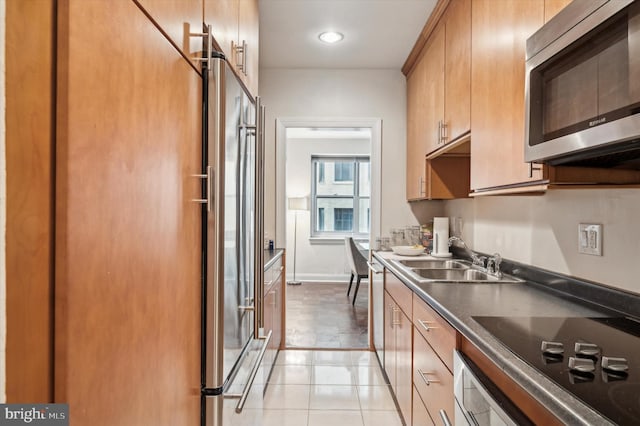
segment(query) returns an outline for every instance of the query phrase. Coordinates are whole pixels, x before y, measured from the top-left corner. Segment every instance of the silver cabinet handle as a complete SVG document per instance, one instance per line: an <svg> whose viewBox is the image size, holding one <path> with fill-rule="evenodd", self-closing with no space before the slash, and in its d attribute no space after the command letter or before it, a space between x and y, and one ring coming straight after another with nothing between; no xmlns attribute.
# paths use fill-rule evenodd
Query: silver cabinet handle
<svg viewBox="0 0 640 426"><path fill-rule="evenodd" d="M438 146L441 142L442 128L442 122L440 119L438 122L437 138L437 142Z"/></svg>
<svg viewBox="0 0 640 426"><path fill-rule="evenodd" d="M431 383L438 383L441 381L431 379L431 380L426 377L428 374L433 375L436 373L426 373L421 370L422 369L417 369L418 372L421 377L427 386L430 386Z"/></svg>
<svg viewBox="0 0 640 426"><path fill-rule="evenodd" d="M425 180L421 175L419 178L419 191L420 195L426 195L426 191L424 186Z"/></svg>
<svg viewBox="0 0 640 426"><path fill-rule="evenodd" d="M394 307L393 305L389 305L390 317L390 325L392 329L395 324L395 312Z"/></svg>
<svg viewBox="0 0 640 426"><path fill-rule="evenodd" d="M206 38L206 42L204 54L202 58L194 58L192 59L198 62L206 62L207 66L207 70L210 72L212 69L211 65L212 57L211 52L213 44L212 25L207 25L205 31L201 33L189 33L189 37L201 37Z"/></svg>
<svg viewBox="0 0 640 426"><path fill-rule="evenodd" d="M441 125L440 136L440 143L444 144L446 143L447 135L447 131L446 133L447 127L447 125L445 121L443 120Z"/></svg>
<svg viewBox="0 0 640 426"><path fill-rule="evenodd" d="M367 261L367 263L369 270L375 274L380 274L384 272L384 268L380 270L379 270L376 268L374 266L371 261Z"/></svg>
<svg viewBox="0 0 640 426"><path fill-rule="evenodd" d="M439 414L441 418L444 425L445 426L452 426L452 424L445 410L444 409L440 409L439 412Z"/></svg>
<svg viewBox="0 0 640 426"><path fill-rule="evenodd" d="M437 322L431 321L426 321L418 319L418 323L428 332L433 329L437 329L439 327L434 327L429 325L429 324L433 324Z"/></svg>
<svg viewBox="0 0 640 426"><path fill-rule="evenodd" d="M246 40L242 40L242 44L236 44L232 40L232 48L236 53L236 66L246 77L247 75L246 65L246 61L247 45ZM242 55L242 60L238 62L237 57L238 55Z"/></svg>
<svg viewBox="0 0 640 426"><path fill-rule="evenodd" d="M207 212L211 212L213 202L212 191L212 187L214 182L213 167L211 166L207 166L206 174L195 174L190 176L194 177L199 178L206 180L206 199L193 199L190 201L202 204L206 204Z"/></svg>
<svg viewBox="0 0 640 426"><path fill-rule="evenodd" d="M394 313L393 320L393 325L401 326L402 324L400 316L398 314L400 313L400 309L394 306L393 309L393 315Z"/></svg>

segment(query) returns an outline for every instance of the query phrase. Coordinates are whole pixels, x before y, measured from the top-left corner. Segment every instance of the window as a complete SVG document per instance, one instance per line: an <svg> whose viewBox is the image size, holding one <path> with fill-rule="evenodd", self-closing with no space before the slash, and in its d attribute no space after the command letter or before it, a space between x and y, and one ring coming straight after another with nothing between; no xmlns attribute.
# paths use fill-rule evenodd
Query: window
<svg viewBox="0 0 640 426"><path fill-rule="evenodd" d="M353 228L353 209L349 208L334 208L334 231L344 231L351 232Z"/></svg>
<svg viewBox="0 0 640 426"><path fill-rule="evenodd" d="M354 164L351 162L334 162L334 182L353 182L353 174Z"/></svg>
<svg viewBox="0 0 640 426"><path fill-rule="evenodd" d="M347 235L362 237L368 236L370 225L370 162L368 156L312 156L312 221L312 237L341 237Z"/></svg>
<svg viewBox="0 0 640 426"><path fill-rule="evenodd" d="M321 207L321 208L318 209L318 218L317 229L325 229L324 222L324 211L325 209Z"/></svg>

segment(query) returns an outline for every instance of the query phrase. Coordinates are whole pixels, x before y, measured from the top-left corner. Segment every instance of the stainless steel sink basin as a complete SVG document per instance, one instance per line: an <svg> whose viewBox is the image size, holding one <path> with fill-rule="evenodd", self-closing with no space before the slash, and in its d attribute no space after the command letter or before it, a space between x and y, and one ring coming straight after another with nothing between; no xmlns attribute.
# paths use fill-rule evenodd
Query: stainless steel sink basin
<svg viewBox="0 0 640 426"><path fill-rule="evenodd" d="M470 263L465 261L453 260L402 260L398 262L410 268L431 269L467 269L470 267Z"/></svg>
<svg viewBox="0 0 640 426"><path fill-rule="evenodd" d="M520 280L515 278L506 276L501 278L488 274L485 272L475 269L419 269L415 268L411 271L424 280L439 282L466 282L470 283L489 282L520 282Z"/></svg>

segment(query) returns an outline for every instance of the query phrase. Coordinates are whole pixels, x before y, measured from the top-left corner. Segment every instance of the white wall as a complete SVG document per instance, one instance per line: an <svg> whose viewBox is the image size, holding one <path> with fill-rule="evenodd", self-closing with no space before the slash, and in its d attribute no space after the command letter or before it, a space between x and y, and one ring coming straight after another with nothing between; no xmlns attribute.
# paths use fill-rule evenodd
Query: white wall
<svg viewBox="0 0 640 426"><path fill-rule="evenodd" d="M260 92L267 109L266 126L265 193L265 230L272 240L276 234L276 193L285 189L276 187L276 156L275 123L276 118L314 117L369 118L376 117L382 119L382 183L381 194L382 210L380 219L382 233L386 234L390 228L418 223L405 199L406 91L405 78L399 70L307 69L278 69L260 69ZM276 241L281 247L284 242Z"/></svg>
<svg viewBox="0 0 640 426"><path fill-rule="evenodd" d="M310 239L310 211L299 211L297 215L296 281L320 281L339 282L349 280L349 271L345 254L345 245L343 240L317 242ZM370 139L335 140L315 139L296 139L288 138L286 146L287 179L286 188L287 196L306 196L310 194L312 177L311 162L311 156L321 154L361 154L368 155L370 151ZM287 259L287 280L293 279L293 266L294 228L296 213L290 210L287 214L287 245L289 249Z"/></svg>
<svg viewBox="0 0 640 426"><path fill-rule="evenodd" d="M637 277L636 268L640 251L640 191L636 189L567 189L550 191L542 196L481 197L471 200L454 200L445 203L445 214L450 217L463 217L463 237L471 248L486 253L499 252L503 257L550 270L582 278L640 294L640 281ZM603 257L578 254L578 226L580 222L599 223L603 225Z"/></svg>
<svg viewBox="0 0 640 426"><path fill-rule="evenodd" d="M6 348L6 259L5 252L6 202L6 168L5 145L5 32L5 15L6 5L5 0L0 0L0 108L0 403L6 402L6 364L5 360Z"/></svg>

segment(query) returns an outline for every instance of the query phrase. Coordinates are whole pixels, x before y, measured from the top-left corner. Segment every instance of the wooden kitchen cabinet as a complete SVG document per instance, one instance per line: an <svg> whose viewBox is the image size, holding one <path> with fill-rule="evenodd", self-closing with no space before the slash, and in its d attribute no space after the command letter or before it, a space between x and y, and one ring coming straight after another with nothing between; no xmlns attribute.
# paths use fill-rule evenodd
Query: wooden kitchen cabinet
<svg viewBox="0 0 640 426"><path fill-rule="evenodd" d="M214 39L217 46L225 55L245 86L254 97L258 95L259 61L259 0L204 0L204 21L206 25L211 25Z"/></svg>
<svg viewBox="0 0 640 426"><path fill-rule="evenodd" d="M471 0L451 0L445 14L445 58L444 81L445 86L444 95L444 144L455 140L470 131L471 79Z"/></svg>
<svg viewBox="0 0 640 426"><path fill-rule="evenodd" d="M415 387L413 387L413 401L412 418L412 422L413 426L434 426L435 424L431 417L429 412L420 396Z"/></svg>
<svg viewBox="0 0 640 426"><path fill-rule="evenodd" d="M196 70L133 1L57 1L57 61L55 169L55 234L54 401L68 403L73 424L109 425L122 424L198 424L200 420L201 295L201 205L190 201L201 197L201 183L192 177L201 168L201 117L202 79Z"/></svg>
<svg viewBox="0 0 640 426"><path fill-rule="evenodd" d="M445 195L429 194L429 166L425 161L426 155L439 149L469 132L470 126L470 57L471 11L470 0L453 0L449 4L442 17L429 34L425 46L418 44L413 48L421 50L414 63L405 70L407 77L407 200L458 198ZM462 196L468 194L468 189Z"/></svg>
<svg viewBox="0 0 640 426"><path fill-rule="evenodd" d="M390 272L385 271L385 346L384 350L385 364L385 369L393 391L396 396L400 410L406 424L410 425L412 416L412 340L413 333L411 319L411 302L412 292L397 278Z"/></svg>
<svg viewBox="0 0 640 426"><path fill-rule="evenodd" d="M415 387L430 415L435 422L439 424L439 414L440 410L445 410L449 418L453 420L455 413L454 408L455 402L454 397L453 374L438 356L435 351L420 333L416 332L414 337L413 358L413 383ZM449 348L452 357L455 345Z"/></svg>
<svg viewBox="0 0 640 426"><path fill-rule="evenodd" d="M472 141L471 146L471 189L477 191L482 189L534 182L542 179L541 171L535 169L530 177L529 165L524 162L525 106L525 46L527 38L540 28L544 20L544 1L516 0L510 1L474 0L472 11L472 60L471 89L472 93L471 114Z"/></svg>
<svg viewBox="0 0 640 426"><path fill-rule="evenodd" d="M544 23L548 22L552 18L561 10L573 0L544 0Z"/></svg>

